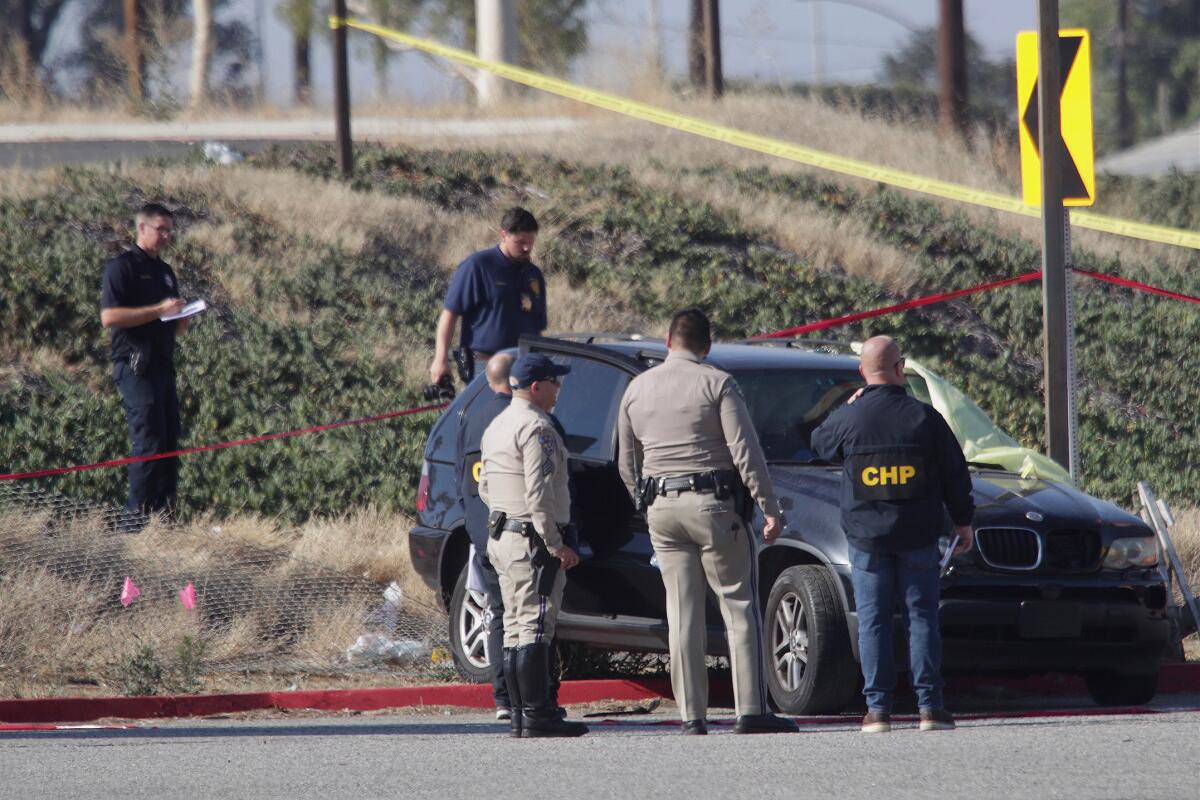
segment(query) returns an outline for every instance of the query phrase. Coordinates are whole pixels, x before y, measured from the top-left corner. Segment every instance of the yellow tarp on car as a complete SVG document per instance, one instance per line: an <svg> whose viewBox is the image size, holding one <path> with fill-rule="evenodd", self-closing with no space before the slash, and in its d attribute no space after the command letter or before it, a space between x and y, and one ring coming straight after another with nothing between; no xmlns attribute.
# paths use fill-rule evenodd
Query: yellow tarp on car
<svg viewBox="0 0 1200 800"><path fill-rule="evenodd" d="M943 415L959 442L968 461L978 463L995 464L1027 478L1044 478L1070 483L1069 472L1045 454L1024 447L994 424L979 407L957 388L914 360L906 358L906 370L916 374L908 377L915 397L929 403Z"/></svg>

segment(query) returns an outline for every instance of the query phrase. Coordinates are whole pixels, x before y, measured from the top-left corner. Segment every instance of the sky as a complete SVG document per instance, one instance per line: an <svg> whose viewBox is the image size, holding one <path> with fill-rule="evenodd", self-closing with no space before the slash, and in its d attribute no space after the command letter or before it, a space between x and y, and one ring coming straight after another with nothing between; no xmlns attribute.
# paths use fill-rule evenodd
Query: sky
<svg viewBox="0 0 1200 800"><path fill-rule="evenodd" d="M868 82L878 78L883 58L903 47L913 30L937 25L938 0L725 0L721 3L722 55L726 78L747 78L784 83L801 81ZM647 30L651 6L659 7L661 53L668 76L680 77L686 71L686 32L690 0L591 0L587 12L590 51L576 62L571 79L599 88L620 91L645 74L653 41ZM292 60L290 34L275 12L276 0L229 0L218 19L238 18L260 34L266 99L276 106L289 106L292 92ZM1037 0L964 0L965 27L980 42L989 58L1012 57L1017 31L1036 28ZM462 99L461 83L417 53L396 54L388 73L393 98L426 105ZM351 31L351 91L353 102L378 100L374 68L370 59L368 34ZM331 80L330 35L323 25L314 37L312 54L315 98L317 105L329 105ZM173 79L180 95L186 91L189 46L179 48ZM76 37L64 30L54 37L60 49L67 48Z"/></svg>

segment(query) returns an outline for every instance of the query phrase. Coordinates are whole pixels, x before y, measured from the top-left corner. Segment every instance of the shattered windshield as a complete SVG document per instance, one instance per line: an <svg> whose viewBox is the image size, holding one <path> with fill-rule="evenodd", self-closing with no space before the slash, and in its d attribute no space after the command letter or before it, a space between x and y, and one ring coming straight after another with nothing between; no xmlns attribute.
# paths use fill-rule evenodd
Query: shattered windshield
<svg viewBox="0 0 1200 800"><path fill-rule="evenodd" d="M842 405L865 382L856 370L760 369L735 371L733 375L743 394L766 457L769 461L815 461L818 457L811 447L811 435L832 410Z"/></svg>

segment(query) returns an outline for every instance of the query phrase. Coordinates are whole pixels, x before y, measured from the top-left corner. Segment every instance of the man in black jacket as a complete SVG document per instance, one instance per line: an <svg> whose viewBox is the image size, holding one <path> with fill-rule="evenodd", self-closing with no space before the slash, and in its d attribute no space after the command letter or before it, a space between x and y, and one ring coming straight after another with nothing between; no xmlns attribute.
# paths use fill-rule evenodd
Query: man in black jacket
<svg viewBox="0 0 1200 800"><path fill-rule="evenodd" d="M909 396L905 390L904 359L897 344L887 336L870 338L862 349L860 371L868 385L828 418L813 434L812 447L823 459L844 465L841 495L842 522L848 539L854 592L859 624L859 647L868 711L861 728L865 732L889 732L896 672L892 639L895 599L903 599L913 685L917 693L921 731L954 729L954 718L944 708L940 670L942 650L938 619L940 580L938 539L946 530L947 510L958 540L954 553L965 553L973 547L971 481L962 450L942 416L930 406Z"/></svg>

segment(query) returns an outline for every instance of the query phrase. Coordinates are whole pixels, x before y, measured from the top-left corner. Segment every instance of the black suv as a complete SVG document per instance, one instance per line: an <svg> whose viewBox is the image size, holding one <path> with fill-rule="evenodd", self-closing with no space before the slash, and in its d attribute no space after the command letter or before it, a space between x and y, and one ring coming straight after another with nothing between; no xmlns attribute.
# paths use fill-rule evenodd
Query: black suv
<svg viewBox="0 0 1200 800"><path fill-rule="evenodd" d="M1137 517L1055 480L1028 479L992 464L970 464L977 510L974 521L977 548L955 560L943 580L941 619L947 672L1071 672L1085 675L1091 696L1101 704L1143 703L1153 697L1168 631L1166 587L1156 565L1153 532ZM782 537L759 552L769 689L780 710L801 714L834 712L849 703L857 687L857 624L846 542L838 514L840 468L819 461L809 447L811 431L862 384L857 357L802 340L769 346L762 343L716 344L707 361L733 375L746 397L787 522ZM636 513L616 468L618 407L629 379L666 358L663 342L626 336L585 335L522 339L519 350L541 352L572 367L554 410L567 432L582 563L570 571L558 628L560 639L621 651L668 651L664 589L642 514ZM486 680L486 599L466 587L468 548L454 462L456 427L489 389L477 377L435 423L429 437L417 502L419 522L409 536L414 566L448 607L453 655L464 678ZM708 652L722 656L727 649L720 614L710 592L708 610ZM909 390L921 397L922 379L910 370Z"/></svg>

